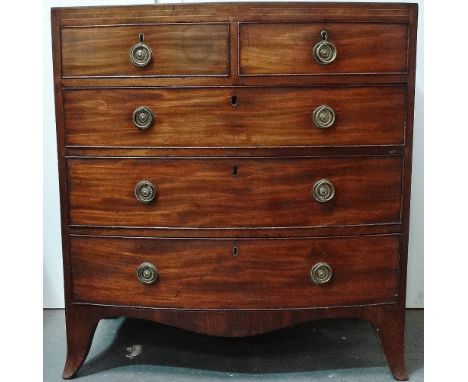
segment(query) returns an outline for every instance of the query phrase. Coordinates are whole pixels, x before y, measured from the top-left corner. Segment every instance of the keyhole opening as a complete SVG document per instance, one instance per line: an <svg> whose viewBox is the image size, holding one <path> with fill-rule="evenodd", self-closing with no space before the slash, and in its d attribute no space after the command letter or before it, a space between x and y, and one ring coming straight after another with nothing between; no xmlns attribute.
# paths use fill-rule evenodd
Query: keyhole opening
<svg viewBox="0 0 468 382"><path fill-rule="evenodd" d="M234 107L238 106L238 97L236 95L232 95L234 96L231 96L231 105Z"/></svg>
<svg viewBox="0 0 468 382"><path fill-rule="evenodd" d="M238 256L238 248L239 247L235 246L233 248L233 256Z"/></svg>
<svg viewBox="0 0 468 382"><path fill-rule="evenodd" d="M232 175L235 176L238 174L238 170L237 166L233 166L232 169Z"/></svg>
<svg viewBox="0 0 468 382"><path fill-rule="evenodd" d="M139 33L139 40L140 42L144 42L144 34L143 33Z"/></svg>

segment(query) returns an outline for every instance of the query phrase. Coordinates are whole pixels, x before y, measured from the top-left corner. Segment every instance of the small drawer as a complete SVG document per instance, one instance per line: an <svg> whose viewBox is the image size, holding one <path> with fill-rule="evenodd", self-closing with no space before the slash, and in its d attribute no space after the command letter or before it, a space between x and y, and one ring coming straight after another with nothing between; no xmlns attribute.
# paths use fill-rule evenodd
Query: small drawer
<svg viewBox="0 0 468 382"><path fill-rule="evenodd" d="M62 49L62 71L64 77L102 77L113 76L122 77L145 76L229 76L228 63L228 50L229 28L228 23L206 23L186 24L168 23L153 25L116 26L90 27L70 27L61 29Z"/></svg>
<svg viewBox="0 0 468 382"><path fill-rule="evenodd" d="M367 87L261 88L185 89L130 89L64 90L64 110L66 133L66 144L70 146L159 147L253 147L367 145L396 145L404 143L406 86Z"/></svg>
<svg viewBox="0 0 468 382"><path fill-rule="evenodd" d="M70 222L74 225L213 228L220 227L295 227L336 226L400 222L402 157L340 157L336 158L184 158L140 158L132 159L100 158L68 159Z"/></svg>
<svg viewBox="0 0 468 382"><path fill-rule="evenodd" d="M114 305L195 309L245 309L300 308L396 302L397 295L399 235L387 236L370 236L341 238L232 240L168 239L133 239L71 237L71 260L74 301Z"/></svg>
<svg viewBox="0 0 468 382"><path fill-rule="evenodd" d="M239 23L239 75L303 75L340 74L395 73L407 73L407 24L339 23Z"/></svg>

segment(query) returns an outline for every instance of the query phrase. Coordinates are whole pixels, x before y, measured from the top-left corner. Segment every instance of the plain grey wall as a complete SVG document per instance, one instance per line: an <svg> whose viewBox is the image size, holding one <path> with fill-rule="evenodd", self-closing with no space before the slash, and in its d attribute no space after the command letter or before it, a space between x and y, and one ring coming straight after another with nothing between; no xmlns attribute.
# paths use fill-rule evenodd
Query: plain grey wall
<svg viewBox="0 0 468 382"><path fill-rule="evenodd" d="M43 167L44 196L43 205L43 262L44 280L43 293L44 299L43 303L46 308L64 307L59 206L59 196L56 145L53 84L51 52L50 21L50 8L56 6L117 5L140 4L154 3L156 1L106 0L82 0L78 1L54 0L44 0L44 77L44 137L43 146L44 150ZM423 277L424 251L423 233L424 227L424 196L423 187L424 183L423 150L424 125L423 116L424 88L423 84L424 70L423 53L424 19L424 6L423 1L419 0L419 17L417 63L414 138L412 197L408 269L407 307L422 308L424 300L424 281ZM189 2L181 0L165 1L155 3L166 3Z"/></svg>

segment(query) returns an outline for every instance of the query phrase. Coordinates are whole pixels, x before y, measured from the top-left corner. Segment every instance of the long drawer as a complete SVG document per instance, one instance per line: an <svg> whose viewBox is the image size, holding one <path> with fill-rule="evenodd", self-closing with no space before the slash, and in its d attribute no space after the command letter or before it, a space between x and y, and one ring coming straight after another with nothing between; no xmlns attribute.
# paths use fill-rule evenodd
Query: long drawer
<svg viewBox="0 0 468 382"><path fill-rule="evenodd" d="M339 23L284 23L241 23L239 31L239 75L313 75L383 73L407 73L407 24Z"/></svg>
<svg viewBox="0 0 468 382"><path fill-rule="evenodd" d="M70 223L76 225L163 227L270 227L335 226L365 224L400 223L402 157L313 158L193 158L189 159L141 158L118 158L84 159L74 158L68 160Z"/></svg>
<svg viewBox="0 0 468 382"><path fill-rule="evenodd" d="M229 23L164 23L148 25L85 27L61 29L62 49L62 73L64 77L109 76L123 77L146 76L225 76L229 75L228 45L229 33ZM150 59L143 67L133 64L130 57L132 48L136 46L133 54L138 55L138 47L140 43L145 44L143 60L136 61L140 65Z"/></svg>
<svg viewBox="0 0 468 382"><path fill-rule="evenodd" d="M399 235L342 238L241 240L159 239L131 239L71 237L71 263L73 274L73 301L108 304L195 309L231 309L297 308L391 302L396 301L397 292Z"/></svg>
<svg viewBox="0 0 468 382"><path fill-rule="evenodd" d="M236 147L354 145L403 144L404 140L406 86L382 86L375 87L266 88L178 89L121 89L65 90L64 95L64 110L66 133L66 144L72 146L191 147ZM151 113L155 116L150 124L151 118Z"/></svg>

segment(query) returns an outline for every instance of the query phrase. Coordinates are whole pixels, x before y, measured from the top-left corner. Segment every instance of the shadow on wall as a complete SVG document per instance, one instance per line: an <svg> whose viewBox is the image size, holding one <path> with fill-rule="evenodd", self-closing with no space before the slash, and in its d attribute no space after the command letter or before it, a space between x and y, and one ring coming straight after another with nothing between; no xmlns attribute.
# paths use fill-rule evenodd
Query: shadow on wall
<svg viewBox="0 0 468 382"><path fill-rule="evenodd" d="M411 308L422 308L424 305L424 142L424 98L423 89L417 85L415 92L415 102L418 107L415 108L414 122L413 149L413 170L410 221L410 228L408 258L407 297L407 306Z"/></svg>

